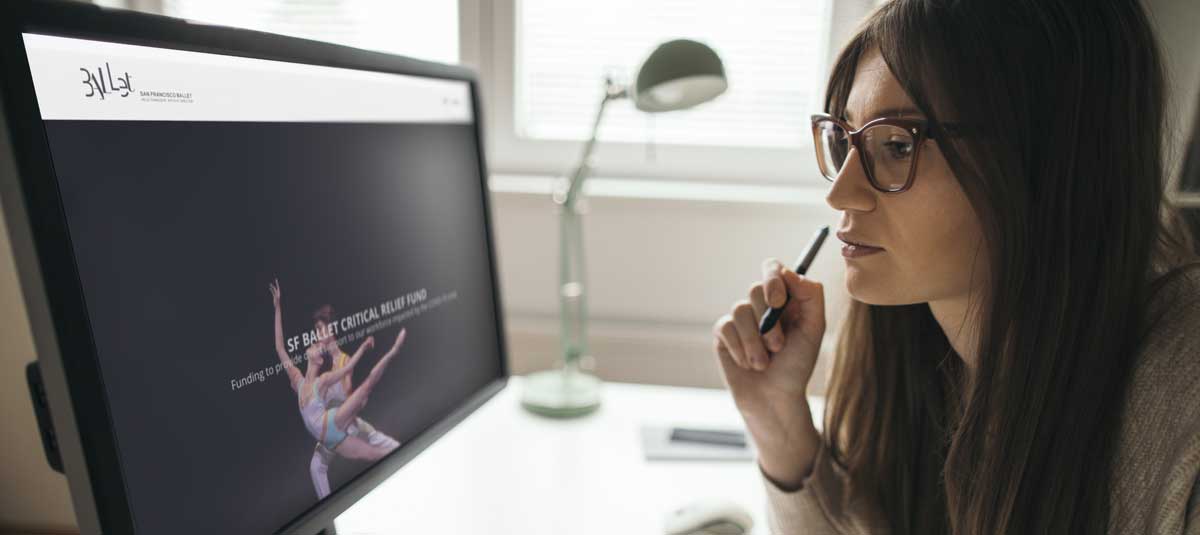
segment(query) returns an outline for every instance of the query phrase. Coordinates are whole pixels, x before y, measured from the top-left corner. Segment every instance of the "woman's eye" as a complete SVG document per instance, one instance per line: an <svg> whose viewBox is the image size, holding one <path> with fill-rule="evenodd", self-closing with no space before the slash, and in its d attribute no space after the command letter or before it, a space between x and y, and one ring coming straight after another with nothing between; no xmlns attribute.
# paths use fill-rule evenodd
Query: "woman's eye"
<svg viewBox="0 0 1200 535"><path fill-rule="evenodd" d="M883 143L886 152L889 157L897 159L905 159L911 156L913 149L913 143L908 140L890 140Z"/></svg>

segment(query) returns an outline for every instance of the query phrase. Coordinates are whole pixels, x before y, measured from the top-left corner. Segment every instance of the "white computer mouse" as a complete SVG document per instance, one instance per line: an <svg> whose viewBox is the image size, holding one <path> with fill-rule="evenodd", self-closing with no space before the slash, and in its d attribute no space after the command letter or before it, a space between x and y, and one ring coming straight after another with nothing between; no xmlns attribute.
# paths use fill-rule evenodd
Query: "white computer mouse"
<svg viewBox="0 0 1200 535"><path fill-rule="evenodd" d="M664 531L666 535L743 535L749 533L753 526L752 517L745 508L734 502L722 500L705 500L695 502L682 507L668 514L664 523Z"/></svg>

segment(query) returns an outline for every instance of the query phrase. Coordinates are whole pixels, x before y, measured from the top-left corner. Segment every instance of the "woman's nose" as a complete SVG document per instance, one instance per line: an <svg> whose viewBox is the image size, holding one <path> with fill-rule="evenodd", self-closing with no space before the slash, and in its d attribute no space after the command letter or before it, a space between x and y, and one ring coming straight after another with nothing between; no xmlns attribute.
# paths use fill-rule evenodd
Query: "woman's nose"
<svg viewBox="0 0 1200 535"><path fill-rule="evenodd" d="M826 197L827 204L836 210L841 211L853 210L858 211L870 211L874 209L876 200L876 191L870 183L865 173L865 169L857 148L853 147L849 152Z"/></svg>

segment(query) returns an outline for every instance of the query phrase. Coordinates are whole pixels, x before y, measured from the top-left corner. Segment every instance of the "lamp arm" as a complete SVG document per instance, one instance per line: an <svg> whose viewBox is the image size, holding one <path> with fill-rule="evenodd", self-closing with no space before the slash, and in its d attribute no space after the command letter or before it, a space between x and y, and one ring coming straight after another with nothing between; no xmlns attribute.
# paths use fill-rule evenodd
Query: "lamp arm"
<svg viewBox="0 0 1200 535"><path fill-rule="evenodd" d="M562 203L567 208L573 208L582 188L582 185L590 171L590 160L594 149L603 115L607 105L610 101L626 97L628 92L610 78L605 78L605 94L598 107L589 138L585 144L578 164L570 178L568 189Z"/></svg>

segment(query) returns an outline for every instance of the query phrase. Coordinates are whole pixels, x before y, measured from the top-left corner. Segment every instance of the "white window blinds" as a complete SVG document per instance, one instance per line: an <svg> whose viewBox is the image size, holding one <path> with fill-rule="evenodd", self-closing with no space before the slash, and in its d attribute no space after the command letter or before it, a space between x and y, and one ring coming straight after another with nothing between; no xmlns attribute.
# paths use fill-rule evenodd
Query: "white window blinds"
<svg viewBox="0 0 1200 535"><path fill-rule="evenodd" d="M458 2L454 0L162 0L162 11L166 15L217 24L240 27L342 44L446 63L459 62L458 19Z"/></svg>
<svg viewBox="0 0 1200 535"><path fill-rule="evenodd" d="M811 140L808 116L819 107L829 26L827 0L752 0L737 2L702 0L517 0L514 119L518 136L535 139L585 139L602 92L602 81L606 72L627 83L644 57L659 43L674 38L691 38L707 43L722 57L730 84L724 96L694 109L651 116L636 111L628 101L619 101L607 110L600 139L617 142L766 147L796 147Z"/></svg>

